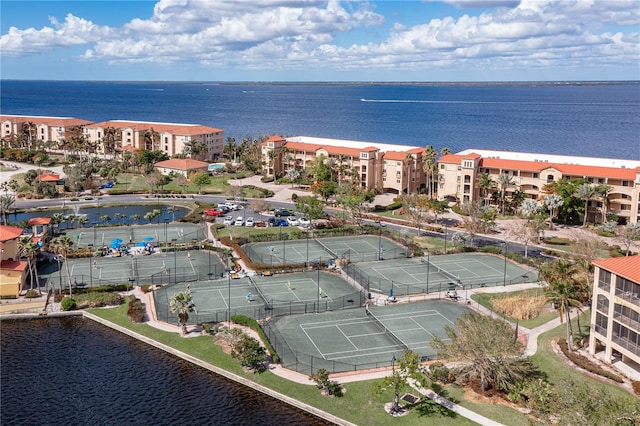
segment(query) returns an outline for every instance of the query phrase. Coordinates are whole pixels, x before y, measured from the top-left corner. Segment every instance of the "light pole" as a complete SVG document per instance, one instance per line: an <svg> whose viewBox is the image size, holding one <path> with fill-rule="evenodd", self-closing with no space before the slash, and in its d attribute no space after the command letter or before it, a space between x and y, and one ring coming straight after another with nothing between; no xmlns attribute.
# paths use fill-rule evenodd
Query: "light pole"
<svg viewBox="0 0 640 426"><path fill-rule="evenodd" d="M94 245L92 244L88 244L88 246L90 250L89 262L90 280L90 288L94 287L93 286L92 271L93 268L92 265L93 249Z"/></svg>
<svg viewBox="0 0 640 426"><path fill-rule="evenodd" d="M427 268L426 287L426 291L428 295L429 289L429 284L430 266L430 254L428 249L426 249L427 257Z"/></svg>
<svg viewBox="0 0 640 426"><path fill-rule="evenodd" d="M213 275L211 271L211 252L209 248L208 253L208 271L207 275L209 279L210 281L212 276ZM202 246L202 249L204 249L204 243Z"/></svg>
<svg viewBox="0 0 640 426"><path fill-rule="evenodd" d="M379 233L379 238L378 249L379 247L378 254L378 259L379 261L382 260L382 252L381 233L381 221L376 221L377 225L378 223Z"/></svg>
<svg viewBox="0 0 640 426"><path fill-rule="evenodd" d="M227 319L230 324L231 310L231 275L231 271L229 267L229 253L227 250L227 256L226 269L228 277L228 315Z"/></svg>
<svg viewBox="0 0 640 426"><path fill-rule="evenodd" d="M447 241L448 229L448 225L446 221L445 223L445 228L444 245L444 253L446 256L447 252Z"/></svg>
<svg viewBox="0 0 640 426"><path fill-rule="evenodd" d="M178 239L174 238L171 240L173 245L174 251L174 284L177 283L177 240Z"/></svg>
<svg viewBox="0 0 640 426"><path fill-rule="evenodd" d="M167 243L167 225L170 219L166 218L164 220L164 240L165 246Z"/></svg>
<svg viewBox="0 0 640 426"><path fill-rule="evenodd" d="M284 269L286 262L286 239L288 238L288 234L284 234L282 235L283 241L283 255L282 259L283 269Z"/></svg>
<svg viewBox="0 0 640 426"><path fill-rule="evenodd" d="M316 268L318 276L317 277L317 296L316 313L318 313L320 312L319 308L320 298L320 281L319 277L320 267L320 262L314 262L314 265Z"/></svg>
<svg viewBox="0 0 640 426"><path fill-rule="evenodd" d="M395 355L393 355L392 360L392 380L394 388L394 399L391 411L392 413L396 413L399 411L399 407L398 382L399 378L395 376L395 365L396 359Z"/></svg>
<svg viewBox="0 0 640 426"><path fill-rule="evenodd" d="M504 242L505 253L504 254L504 264L503 283L503 287L506 287L506 275L507 265L507 261L508 247L506 239Z"/></svg>

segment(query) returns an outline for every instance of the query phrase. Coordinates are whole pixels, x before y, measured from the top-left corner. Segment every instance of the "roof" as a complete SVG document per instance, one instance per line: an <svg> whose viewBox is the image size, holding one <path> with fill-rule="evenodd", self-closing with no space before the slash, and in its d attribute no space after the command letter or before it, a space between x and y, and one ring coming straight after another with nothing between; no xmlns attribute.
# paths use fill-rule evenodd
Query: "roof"
<svg viewBox="0 0 640 426"><path fill-rule="evenodd" d="M463 156L464 158L469 159L477 159L483 157L480 154L473 152Z"/></svg>
<svg viewBox="0 0 640 426"><path fill-rule="evenodd" d="M10 241L17 238L21 236L23 229L18 227L0 225L0 242Z"/></svg>
<svg viewBox="0 0 640 426"><path fill-rule="evenodd" d="M91 121L72 117L59 117L37 116L29 116L7 115L0 115L0 121L23 122L21 123L32 122L37 125L46 125L50 127L56 126L60 126L64 127L76 125L87 125L92 123Z"/></svg>
<svg viewBox="0 0 640 426"><path fill-rule="evenodd" d="M640 255L633 256L601 259L595 259L592 263L597 266L636 283L640 284Z"/></svg>
<svg viewBox="0 0 640 426"><path fill-rule="evenodd" d="M186 158L188 159L171 159L155 163L155 167L169 168L179 170L188 170L193 169L208 168L209 163L202 161Z"/></svg>
<svg viewBox="0 0 640 426"><path fill-rule="evenodd" d="M381 152L390 151L406 151L418 148L424 151L424 148L416 146L400 145L384 143L359 141L313 137L307 136L298 136L294 137L287 137L286 140L290 142L301 142L320 145L326 148L330 146L352 148L360 151L366 148L375 147Z"/></svg>
<svg viewBox="0 0 640 426"><path fill-rule="evenodd" d="M60 180L60 176L56 174L44 174L39 176L38 175L37 179L43 182L49 182L58 181Z"/></svg>
<svg viewBox="0 0 640 426"><path fill-rule="evenodd" d="M28 220L28 224L29 226L38 225L47 225L51 223L51 218L49 217L35 217Z"/></svg>
<svg viewBox="0 0 640 426"><path fill-rule="evenodd" d="M0 264L0 270L26 271L27 265L28 265L26 261L15 261L3 260Z"/></svg>
<svg viewBox="0 0 640 426"><path fill-rule="evenodd" d="M463 158L467 157L466 156L454 154L448 154L439 158L437 162L442 163L461 164Z"/></svg>
<svg viewBox="0 0 640 426"><path fill-rule="evenodd" d="M383 154L383 159L388 160L394 160L401 161L405 160L406 156L407 156L408 152L400 151L388 151Z"/></svg>
<svg viewBox="0 0 640 426"><path fill-rule="evenodd" d="M300 151L315 152L320 149L326 150L328 154L349 156L359 158L361 150L356 148L344 147L333 146L329 145L323 145L301 142L297 142L287 141L284 146L293 151Z"/></svg>
<svg viewBox="0 0 640 426"><path fill-rule="evenodd" d="M175 135L188 135L192 136L196 135L223 132L222 129L196 124L174 123L150 122L143 122L123 120L112 120L92 124L86 127L93 128L100 128L113 127L119 129L131 129L135 131L142 132L153 129L155 132L162 133L169 133Z"/></svg>

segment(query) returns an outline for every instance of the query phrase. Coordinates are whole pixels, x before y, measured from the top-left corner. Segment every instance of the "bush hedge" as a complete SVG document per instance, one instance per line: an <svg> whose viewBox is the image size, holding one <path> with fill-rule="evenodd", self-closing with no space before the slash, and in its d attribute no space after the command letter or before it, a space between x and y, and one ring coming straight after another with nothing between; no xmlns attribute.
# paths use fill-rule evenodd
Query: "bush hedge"
<svg viewBox="0 0 640 426"><path fill-rule="evenodd" d="M275 350L264 332L262 328L256 320L252 318L242 315L234 315L231 317L231 321L236 324L246 326L258 333L261 339L264 343L268 350L274 363L279 363L279 358Z"/></svg>
<svg viewBox="0 0 640 426"><path fill-rule="evenodd" d="M144 310L142 305L142 301L134 296L131 296L130 300L129 300L127 313L132 322L136 323L140 323L144 321Z"/></svg>
<svg viewBox="0 0 640 426"><path fill-rule="evenodd" d="M61 303L61 307L63 311L68 311L75 310L76 308L76 300L71 297L66 297L62 299Z"/></svg>
<svg viewBox="0 0 640 426"><path fill-rule="evenodd" d="M584 357L575 352L569 351L566 339L560 339L557 343L564 355L577 366L589 372L596 374L614 381L618 383L623 383L623 379L617 375L605 370Z"/></svg>

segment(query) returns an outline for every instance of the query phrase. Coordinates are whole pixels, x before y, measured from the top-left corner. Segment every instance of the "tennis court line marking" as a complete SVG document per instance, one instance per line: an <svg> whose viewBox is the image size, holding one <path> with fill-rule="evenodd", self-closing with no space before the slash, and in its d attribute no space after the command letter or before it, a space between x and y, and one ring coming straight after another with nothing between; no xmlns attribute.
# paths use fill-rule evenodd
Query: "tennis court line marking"
<svg viewBox="0 0 640 426"><path fill-rule="evenodd" d="M314 340L311 338L303 327L301 327L302 330L307 338L312 344L318 352L323 358L323 359L327 359L326 358L323 353L317 346Z"/></svg>

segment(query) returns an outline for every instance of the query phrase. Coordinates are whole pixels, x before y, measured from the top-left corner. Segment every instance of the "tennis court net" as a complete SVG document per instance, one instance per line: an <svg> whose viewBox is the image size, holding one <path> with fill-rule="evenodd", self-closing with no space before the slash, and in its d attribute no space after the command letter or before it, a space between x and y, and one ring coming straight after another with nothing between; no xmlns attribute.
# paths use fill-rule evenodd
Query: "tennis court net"
<svg viewBox="0 0 640 426"><path fill-rule="evenodd" d="M264 302L266 307L269 309L273 308L272 307L268 300L261 290L260 288L250 275L249 280L252 285L256 291L258 295L262 298Z"/></svg>
<svg viewBox="0 0 640 426"><path fill-rule="evenodd" d="M404 349L409 350L408 346L384 326L373 313L371 313L368 307L365 307L365 312L382 331L388 336L398 345Z"/></svg>
<svg viewBox="0 0 640 426"><path fill-rule="evenodd" d="M438 273L447 277L453 280L455 285L456 284L461 285L461 280L456 276L451 273L446 271L434 264L423 258L421 258L421 263L426 264L428 264L430 268L435 268L435 269Z"/></svg>
<svg viewBox="0 0 640 426"><path fill-rule="evenodd" d="M328 248L326 245L321 242L320 242L318 238L314 238L315 241L322 247L332 255L336 258L340 257L338 255L338 254L334 251Z"/></svg>

